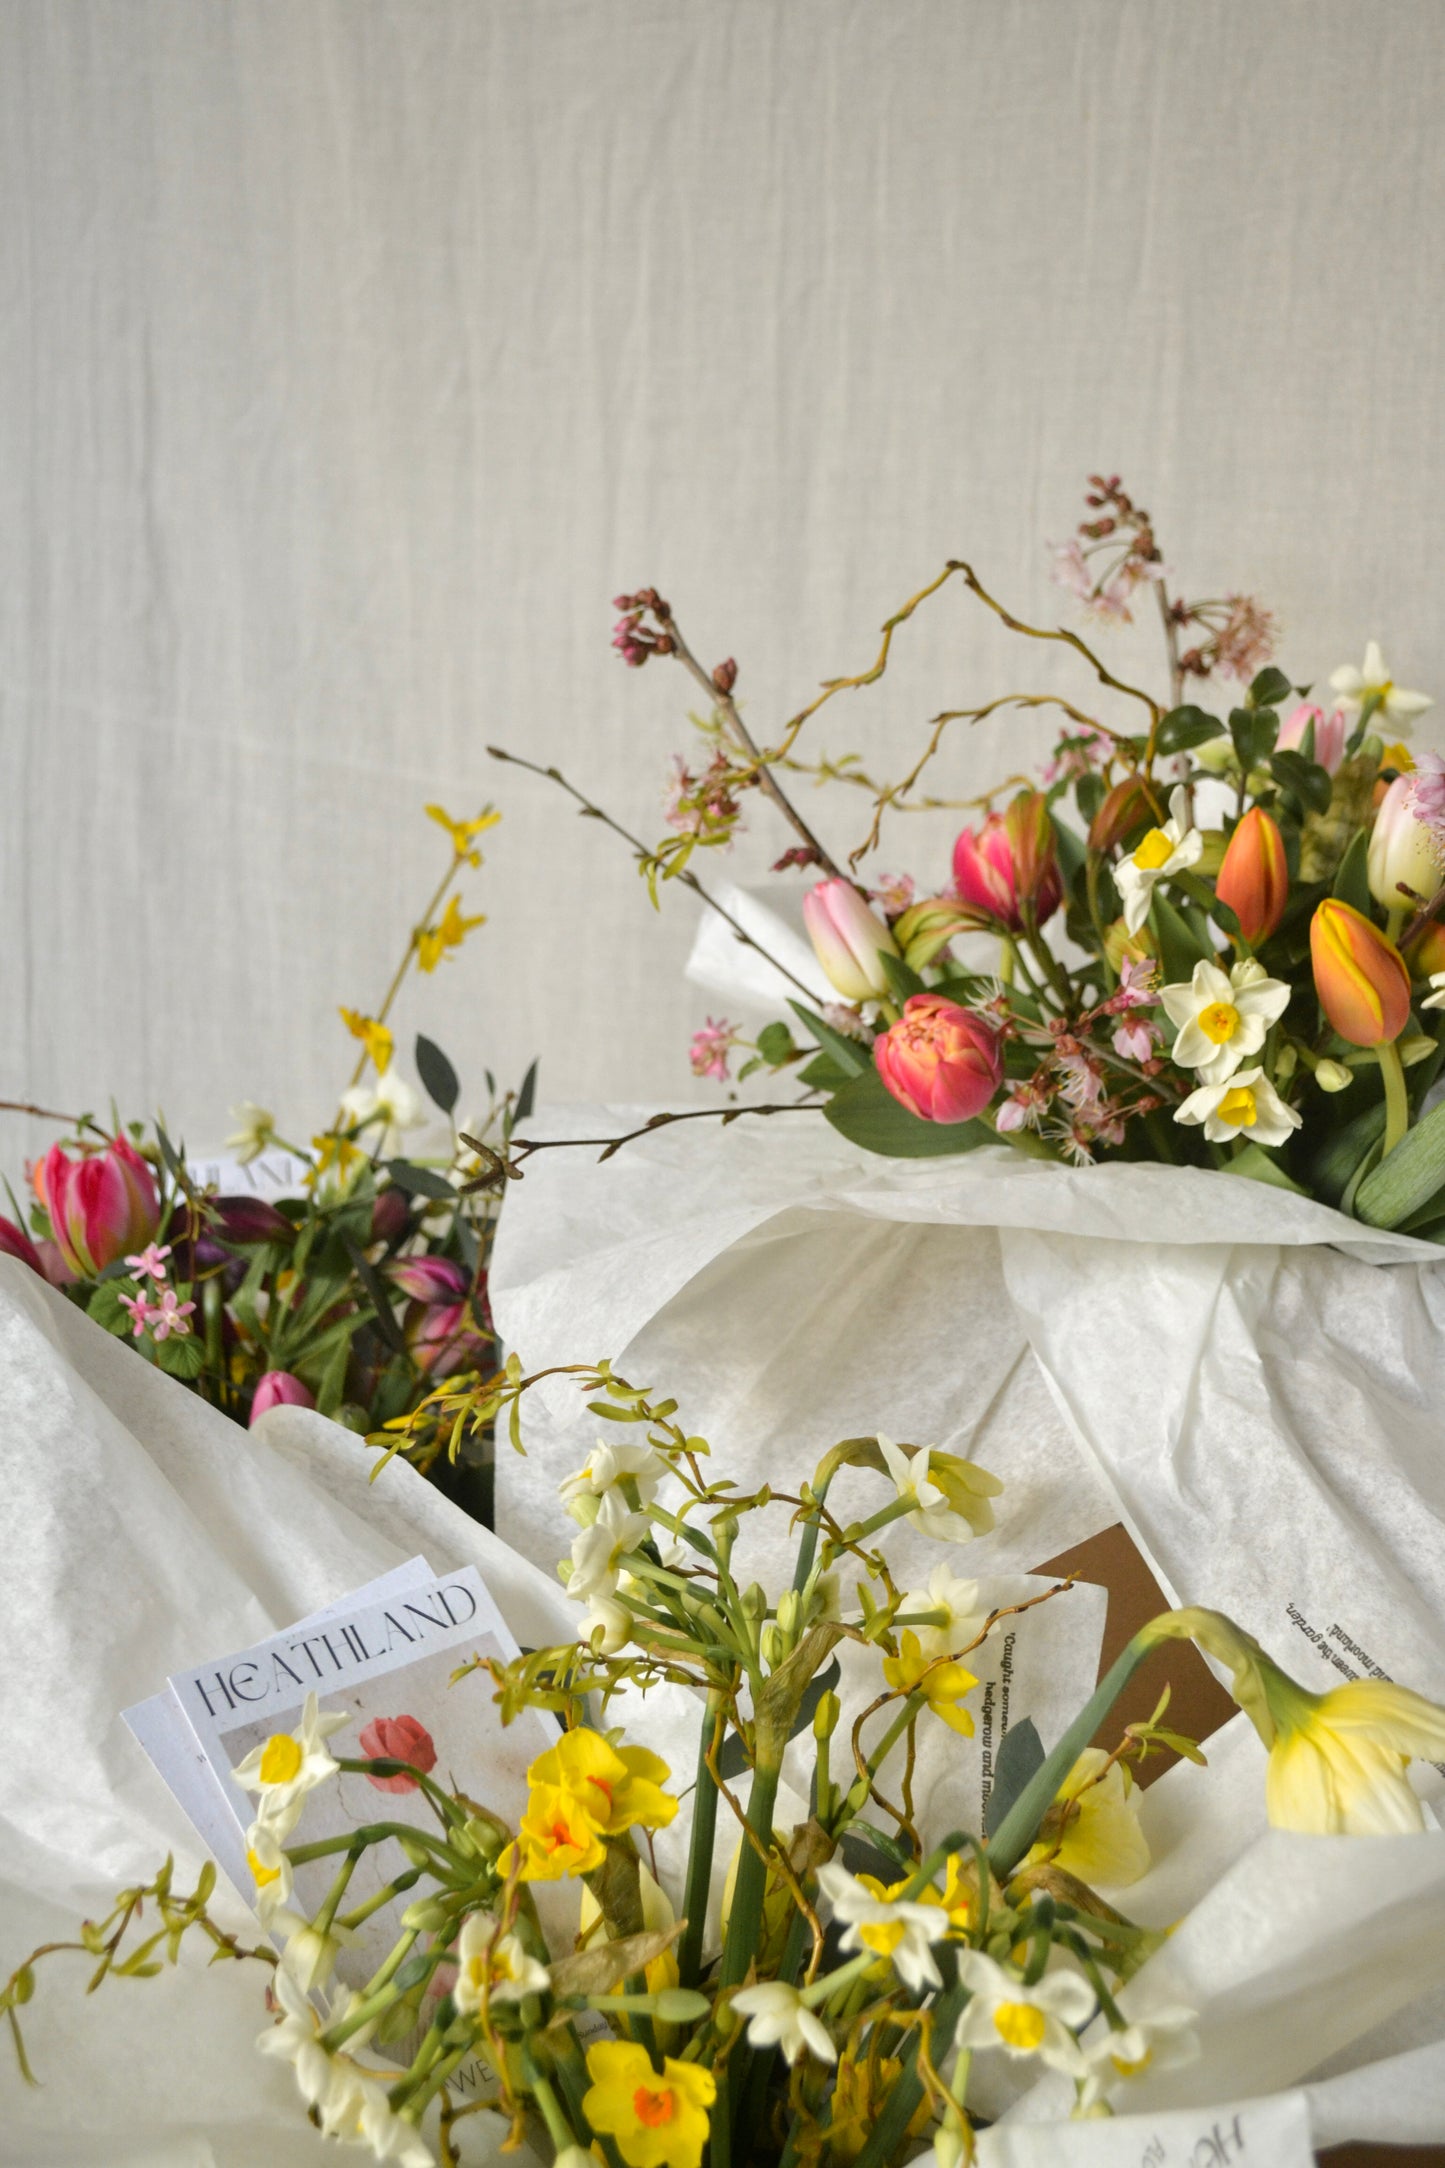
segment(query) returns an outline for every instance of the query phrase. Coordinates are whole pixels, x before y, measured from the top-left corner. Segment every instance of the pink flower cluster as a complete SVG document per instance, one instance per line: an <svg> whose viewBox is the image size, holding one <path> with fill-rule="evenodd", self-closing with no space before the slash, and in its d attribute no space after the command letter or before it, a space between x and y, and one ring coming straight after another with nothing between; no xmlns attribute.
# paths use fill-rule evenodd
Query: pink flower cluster
<svg viewBox="0 0 1445 2168"><path fill-rule="evenodd" d="M672 613L654 589L643 589L634 594L622 594L613 598L613 607L622 613L614 626L612 644L629 667L639 668L654 654L670 654L675 646L672 637L665 629ZM644 620L650 612L662 629L654 630L645 625Z"/></svg>
<svg viewBox="0 0 1445 2168"><path fill-rule="evenodd" d="M729 1079L728 1056L738 1041L738 1028L727 1021L708 1018L705 1025L693 1035L689 1052L691 1069L695 1076L723 1082Z"/></svg>
<svg viewBox="0 0 1445 2168"><path fill-rule="evenodd" d="M718 752L700 776L691 772L680 755L672 755L673 774L665 796L665 818L669 826L681 833L691 833L709 841L730 843L739 821L740 807L730 788L731 769L725 755Z"/></svg>
<svg viewBox="0 0 1445 2168"><path fill-rule="evenodd" d="M118 1300L131 1318L133 1337L142 1338L148 1330L158 1344L170 1337L187 1338L191 1330L189 1319L196 1309L194 1301L181 1301L175 1289L167 1284L166 1260L172 1255L171 1245L158 1245L152 1240L142 1252L125 1256L124 1262L139 1282L151 1281L151 1288L141 1284L134 1296L119 1295Z"/></svg>

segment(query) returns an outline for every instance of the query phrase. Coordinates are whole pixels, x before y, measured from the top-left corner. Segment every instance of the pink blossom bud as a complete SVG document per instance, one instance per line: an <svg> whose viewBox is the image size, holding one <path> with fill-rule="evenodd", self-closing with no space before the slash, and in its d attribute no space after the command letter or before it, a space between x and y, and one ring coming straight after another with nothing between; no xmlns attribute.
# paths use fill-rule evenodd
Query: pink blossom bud
<svg viewBox="0 0 1445 2168"><path fill-rule="evenodd" d="M1041 792L1021 792L1002 815L990 813L979 830L965 829L955 843L953 863L955 889L959 900L994 926L1015 934L1023 930L1026 911L1040 926L1058 909L1063 893L1052 824Z"/></svg>
<svg viewBox="0 0 1445 2168"><path fill-rule="evenodd" d="M803 900L804 922L820 964L833 986L848 1001L857 1002L885 995L890 985L880 958L898 954L897 944L884 921L874 913L852 882L837 876L816 885Z"/></svg>
<svg viewBox="0 0 1445 2168"><path fill-rule="evenodd" d="M874 1041L873 1054L878 1073L888 1091L913 1113L926 1120L944 1123L964 1122L980 1114L993 1097L1002 1077L1000 1036L994 1025L982 1016L930 993L909 998L898 1022Z"/></svg>
<svg viewBox="0 0 1445 2168"><path fill-rule="evenodd" d="M1301 702L1282 725L1277 742L1277 750L1300 750L1309 724L1314 723L1314 761L1333 776L1342 763L1347 735L1347 718L1342 710L1336 709L1327 716L1319 705Z"/></svg>
<svg viewBox="0 0 1445 2168"><path fill-rule="evenodd" d="M50 1217L53 1235L67 1266L78 1276L94 1277L115 1260L141 1250L156 1236L160 1219L160 1202L153 1175L145 1160L124 1137L115 1137L101 1150L85 1152L78 1160L70 1159L61 1145L54 1146L31 1173L37 1196Z"/></svg>
<svg viewBox="0 0 1445 2168"><path fill-rule="evenodd" d="M7 1218L0 1217L0 1254L11 1255L44 1279L46 1275L39 1251L23 1229Z"/></svg>
<svg viewBox="0 0 1445 2168"><path fill-rule="evenodd" d="M316 1406L315 1397L308 1387L292 1373L282 1370L264 1372L255 1386L249 1420L252 1425L269 1409L278 1405L292 1405L310 1409Z"/></svg>

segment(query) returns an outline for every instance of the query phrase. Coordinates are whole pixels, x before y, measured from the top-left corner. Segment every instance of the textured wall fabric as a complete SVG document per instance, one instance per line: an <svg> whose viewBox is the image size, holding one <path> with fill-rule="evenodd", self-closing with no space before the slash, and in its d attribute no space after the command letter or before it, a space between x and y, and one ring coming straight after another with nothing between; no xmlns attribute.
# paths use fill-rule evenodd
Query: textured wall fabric
<svg viewBox="0 0 1445 2168"><path fill-rule="evenodd" d="M469 1078L540 1055L551 1097L696 1097L684 1048L706 1004L680 977L696 906L674 893L655 922L624 852L541 783L490 764L488 740L558 763L649 836L660 833L661 776L691 704L674 668L628 674L608 650L611 593L656 581L709 660L737 655L748 716L764 736L825 676L864 665L887 612L958 552L1022 612L1057 613L1042 541L1068 532L1087 467L1118 467L1156 514L1168 555L1195 590L1257 589L1281 611L1293 673L1323 672L1377 634L1404 681L1445 695L1445 626L1438 603L1445 413L1442 400L1445 13L1436 0L887 0L186 0L5 0L0 9L0 901L4 930L0 1092L70 1107L163 1105L194 1142L220 1135L232 1100L258 1097L297 1130L325 1113L350 1061L335 1004L374 1002L435 871L422 803L499 797L507 813L476 895L491 925L401 1012L446 1043ZM1064 657L1027 650L953 592L901 640L888 678L819 722L814 747L902 767L932 712L1015 686L1087 685ZM1048 726L998 720L952 742L938 780L951 793L986 787L1043 745ZM877 861L942 875L947 826L897 821ZM844 848L860 834L861 795L810 802ZM780 847L761 818L728 870L753 875ZM41 1133L7 1118L5 1160Z"/></svg>

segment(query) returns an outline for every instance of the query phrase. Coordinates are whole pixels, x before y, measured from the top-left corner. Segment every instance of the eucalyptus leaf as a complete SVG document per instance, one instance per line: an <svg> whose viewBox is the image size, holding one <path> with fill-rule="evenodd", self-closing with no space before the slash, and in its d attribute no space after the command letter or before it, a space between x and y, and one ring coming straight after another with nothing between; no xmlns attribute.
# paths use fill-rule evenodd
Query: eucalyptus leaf
<svg viewBox="0 0 1445 2168"><path fill-rule="evenodd" d="M457 1193L446 1177L434 1170L422 1167L401 1159L387 1161L387 1170L393 1183L407 1195L420 1195L437 1201L456 1202Z"/></svg>
<svg viewBox="0 0 1445 2168"><path fill-rule="evenodd" d="M1045 1751L1032 1718L1025 1718L1009 1726L994 1761L994 1775L984 1814L985 1832L991 1839L1045 1759Z"/></svg>
<svg viewBox="0 0 1445 2168"><path fill-rule="evenodd" d="M428 1095L443 1113L450 1115L455 1109L460 1093L459 1079L453 1065L443 1051L428 1037L418 1033L415 1042L414 1055L417 1072Z"/></svg>

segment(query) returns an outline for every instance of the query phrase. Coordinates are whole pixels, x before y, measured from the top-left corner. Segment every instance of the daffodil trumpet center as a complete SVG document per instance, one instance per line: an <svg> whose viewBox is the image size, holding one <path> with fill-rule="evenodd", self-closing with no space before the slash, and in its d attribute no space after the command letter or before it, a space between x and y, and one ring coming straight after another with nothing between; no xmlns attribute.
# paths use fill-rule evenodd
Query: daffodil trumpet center
<svg viewBox="0 0 1445 2168"><path fill-rule="evenodd" d="M1153 871L1163 866L1173 854L1175 845L1163 829L1156 827L1148 832L1133 853L1133 864L1142 871Z"/></svg>
<svg viewBox="0 0 1445 2168"><path fill-rule="evenodd" d="M1046 2029L1045 2013L1032 2003L1004 2001L998 2004L993 2013L995 2027L1002 2041L1008 2046L1025 2051L1035 2051L1043 2041Z"/></svg>
<svg viewBox="0 0 1445 2168"><path fill-rule="evenodd" d="M1200 1030L1214 1045L1223 1045L1233 1038L1239 1028L1240 1018L1237 1008L1229 1002L1219 1001L1210 1004L1200 1011L1197 1019Z"/></svg>
<svg viewBox="0 0 1445 2168"><path fill-rule="evenodd" d="M263 1784L275 1785L292 1782L300 1769L303 1758L302 1750L296 1739L288 1734L274 1734L268 1740L261 1759L259 1774Z"/></svg>
<svg viewBox="0 0 1445 2168"><path fill-rule="evenodd" d="M1254 1127L1258 1119L1257 1103L1254 1092L1248 1086L1235 1086L1228 1091L1220 1102L1217 1112L1220 1119L1236 1127L1249 1128Z"/></svg>

